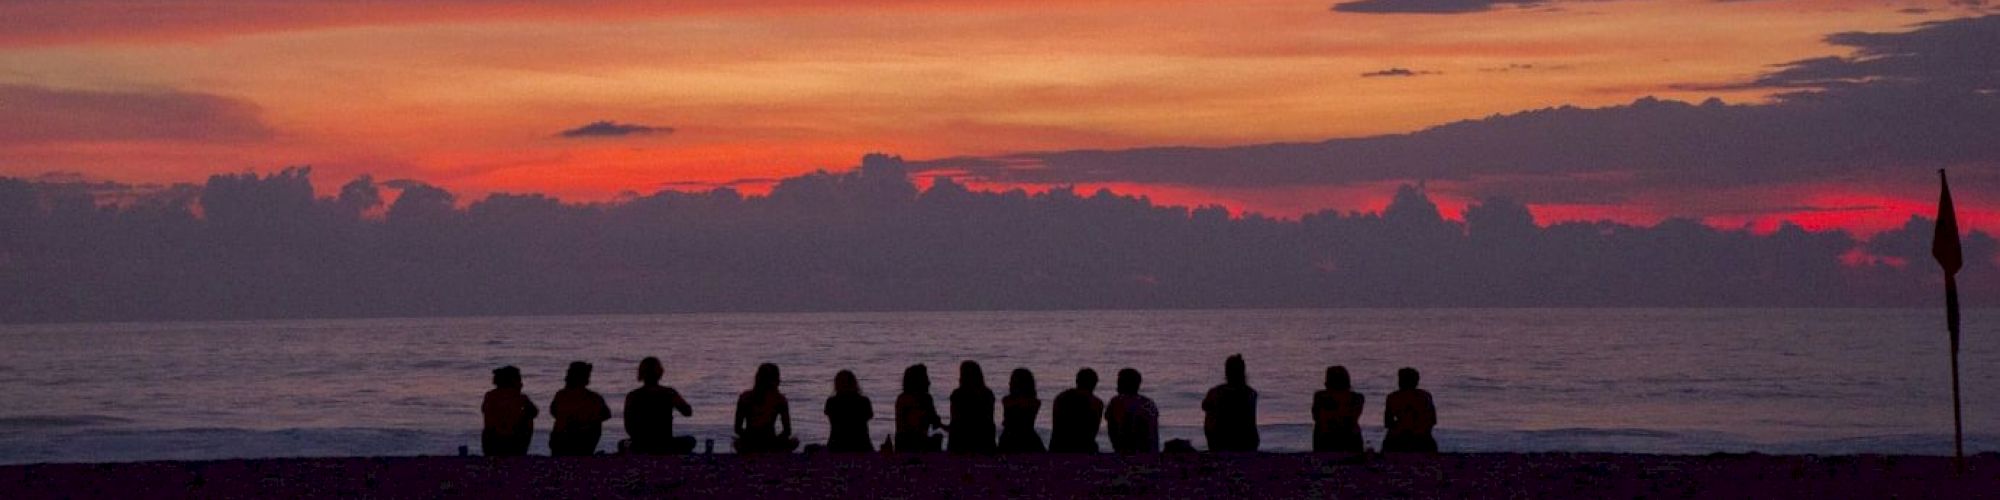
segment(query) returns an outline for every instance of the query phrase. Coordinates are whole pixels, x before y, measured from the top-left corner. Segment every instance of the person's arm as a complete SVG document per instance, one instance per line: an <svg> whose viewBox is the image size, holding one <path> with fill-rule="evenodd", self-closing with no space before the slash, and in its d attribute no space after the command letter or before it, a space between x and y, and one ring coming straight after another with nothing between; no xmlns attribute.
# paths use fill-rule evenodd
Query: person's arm
<svg viewBox="0 0 2000 500"><path fill-rule="evenodd" d="M732 425L734 434L743 435L746 429L748 418L748 413L746 410L746 403L744 399L740 397L736 407Z"/></svg>
<svg viewBox="0 0 2000 500"><path fill-rule="evenodd" d="M862 410L862 419L864 422L872 420L875 415L872 406L872 401L863 397L860 401Z"/></svg>
<svg viewBox="0 0 2000 500"><path fill-rule="evenodd" d="M691 405L676 391L671 391L673 411L677 411L683 416L691 416L692 412Z"/></svg>
<svg viewBox="0 0 2000 500"><path fill-rule="evenodd" d="M525 413L524 420L528 420L531 421L537 417L539 413L539 408L529 399L523 396L522 400L525 407Z"/></svg>
<svg viewBox="0 0 2000 500"><path fill-rule="evenodd" d="M602 422L607 421L613 417L612 413L608 406L608 404L600 395L596 400L599 403L598 422Z"/></svg>
<svg viewBox="0 0 2000 500"><path fill-rule="evenodd" d="M949 428L943 422L941 416L935 407L934 401L926 400L921 403L926 413L926 418L930 426L935 429L949 432Z"/></svg>
<svg viewBox="0 0 2000 500"><path fill-rule="evenodd" d="M778 437L789 437L792 433L792 427L788 401L781 397L777 408L779 415L781 430Z"/></svg>
<svg viewBox="0 0 2000 500"><path fill-rule="evenodd" d="M1396 426L1397 401L1393 394L1386 400L1383 415L1383 425L1385 429L1394 429Z"/></svg>
<svg viewBox="0 0 2000 500"><path fill-rule="evenodd" d="M1429 431L1437 426L1437 416L1435 406L1433 401L1427 393L1423 403L1424 405L1425 430Z"/></svg>
<svg viewBox="0 0 2000 500"><path fill-rule="evenodd" d="M635 419L633 413L633 394L629 394L624 398L622 417L623 425L629 437L634 434Z"/></svg>
<svg viewBox="0 0 2000 500"><path fill-rule="evenodd" d="M1206 393L1201 405L1202 410L1205 412L1212 412L1216 403L1217 389L1212 389Z"/></svg>

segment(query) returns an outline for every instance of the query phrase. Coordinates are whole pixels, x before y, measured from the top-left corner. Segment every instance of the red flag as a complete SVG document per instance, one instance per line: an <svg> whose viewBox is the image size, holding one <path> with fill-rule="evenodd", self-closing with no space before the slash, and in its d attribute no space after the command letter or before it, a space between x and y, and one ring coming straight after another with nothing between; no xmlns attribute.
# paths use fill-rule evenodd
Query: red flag
<svg viewBox="0 0 2000 500"><path fill-rule="evenodd" d="M1962 268L1962 254L1959 238L1959 231L1948 183L1944 171L1940 170L1941 189L1932 251L1933 255L1943 268L1946 275L1954 275Z"/></svg>

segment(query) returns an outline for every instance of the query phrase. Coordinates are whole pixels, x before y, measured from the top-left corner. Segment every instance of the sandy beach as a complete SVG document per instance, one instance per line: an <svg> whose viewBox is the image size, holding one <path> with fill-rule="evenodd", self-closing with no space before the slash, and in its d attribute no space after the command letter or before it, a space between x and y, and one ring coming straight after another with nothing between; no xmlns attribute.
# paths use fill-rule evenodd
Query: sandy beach
<svg viewBox="0 0 2000 500"><path fill-rule="evenodd" d="M1173 497L1672 497L1972 498L2000 496L2000 454L1969 457L1966 475L1953 477L1950 458L1876 455L1845 456L1546 454L1450 454L1433 457L1393 457L1360 463L1349 457L1307 454L1098 456L802 455L764 456L706 455L648 458L609 456L576 459L451 457L329 458L0 466L0 498L177 497L718 497L1055 497L1143 495Z"/></svg>

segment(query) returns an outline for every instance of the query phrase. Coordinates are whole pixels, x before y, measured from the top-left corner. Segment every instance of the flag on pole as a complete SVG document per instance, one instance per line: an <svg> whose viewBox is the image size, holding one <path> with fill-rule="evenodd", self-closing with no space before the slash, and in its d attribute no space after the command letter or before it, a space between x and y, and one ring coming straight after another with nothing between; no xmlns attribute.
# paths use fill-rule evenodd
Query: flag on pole
<svg viewBox="0 0 2000 500"><path fill-rule="evenodd" d="M1948 183L1943 170L1940 170L1941 189L1932 251L1933 255L1943 268L1944 272L1947 276L1955 275L1962 267L1962 252L1959 239L1959 231Z"/></svg>

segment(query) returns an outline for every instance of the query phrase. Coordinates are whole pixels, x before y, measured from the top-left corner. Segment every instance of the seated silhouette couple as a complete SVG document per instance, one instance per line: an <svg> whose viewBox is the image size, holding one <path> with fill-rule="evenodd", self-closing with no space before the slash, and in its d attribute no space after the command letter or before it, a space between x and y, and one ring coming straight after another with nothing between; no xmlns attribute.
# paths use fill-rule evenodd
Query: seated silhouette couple
<svg viewBox="0 0 2000 500"><path fill-rule="evenodd" d="M555 422L548 438L552 456L585 456L593 454L601 433L601 423L610 418L610 411L600 396L587 389L591 368L587 363L577 362L571 364L565 377L565 388L559 391L549 406ZM488 456L520 456L526 454L533 437L535 419L540 411L522 392L522 380L519 368L504 366L493 371L494 389L486 393L482 406L484 425L482 432L482 452Z"/></svg>
<svg viewBox="0 0 2000 500"><path fill-rule="evenodd" d="M1313 447L1314 452L1363 453L1365 449L1359 426L1359 420L1366 398L1353 390L1349 373L1344 366L1334 365L1326 369L1324 389L1315 394L1312 411L1314 420ZM1418 387L1421 375L1413 368L1406 367L1398 370L1398 390L1388 395L1384 411L1385 436L1381 451L1388 453L1436 453L1438 448L1432 433L1437 423L1436 411L1431 395Z"/></svg>

